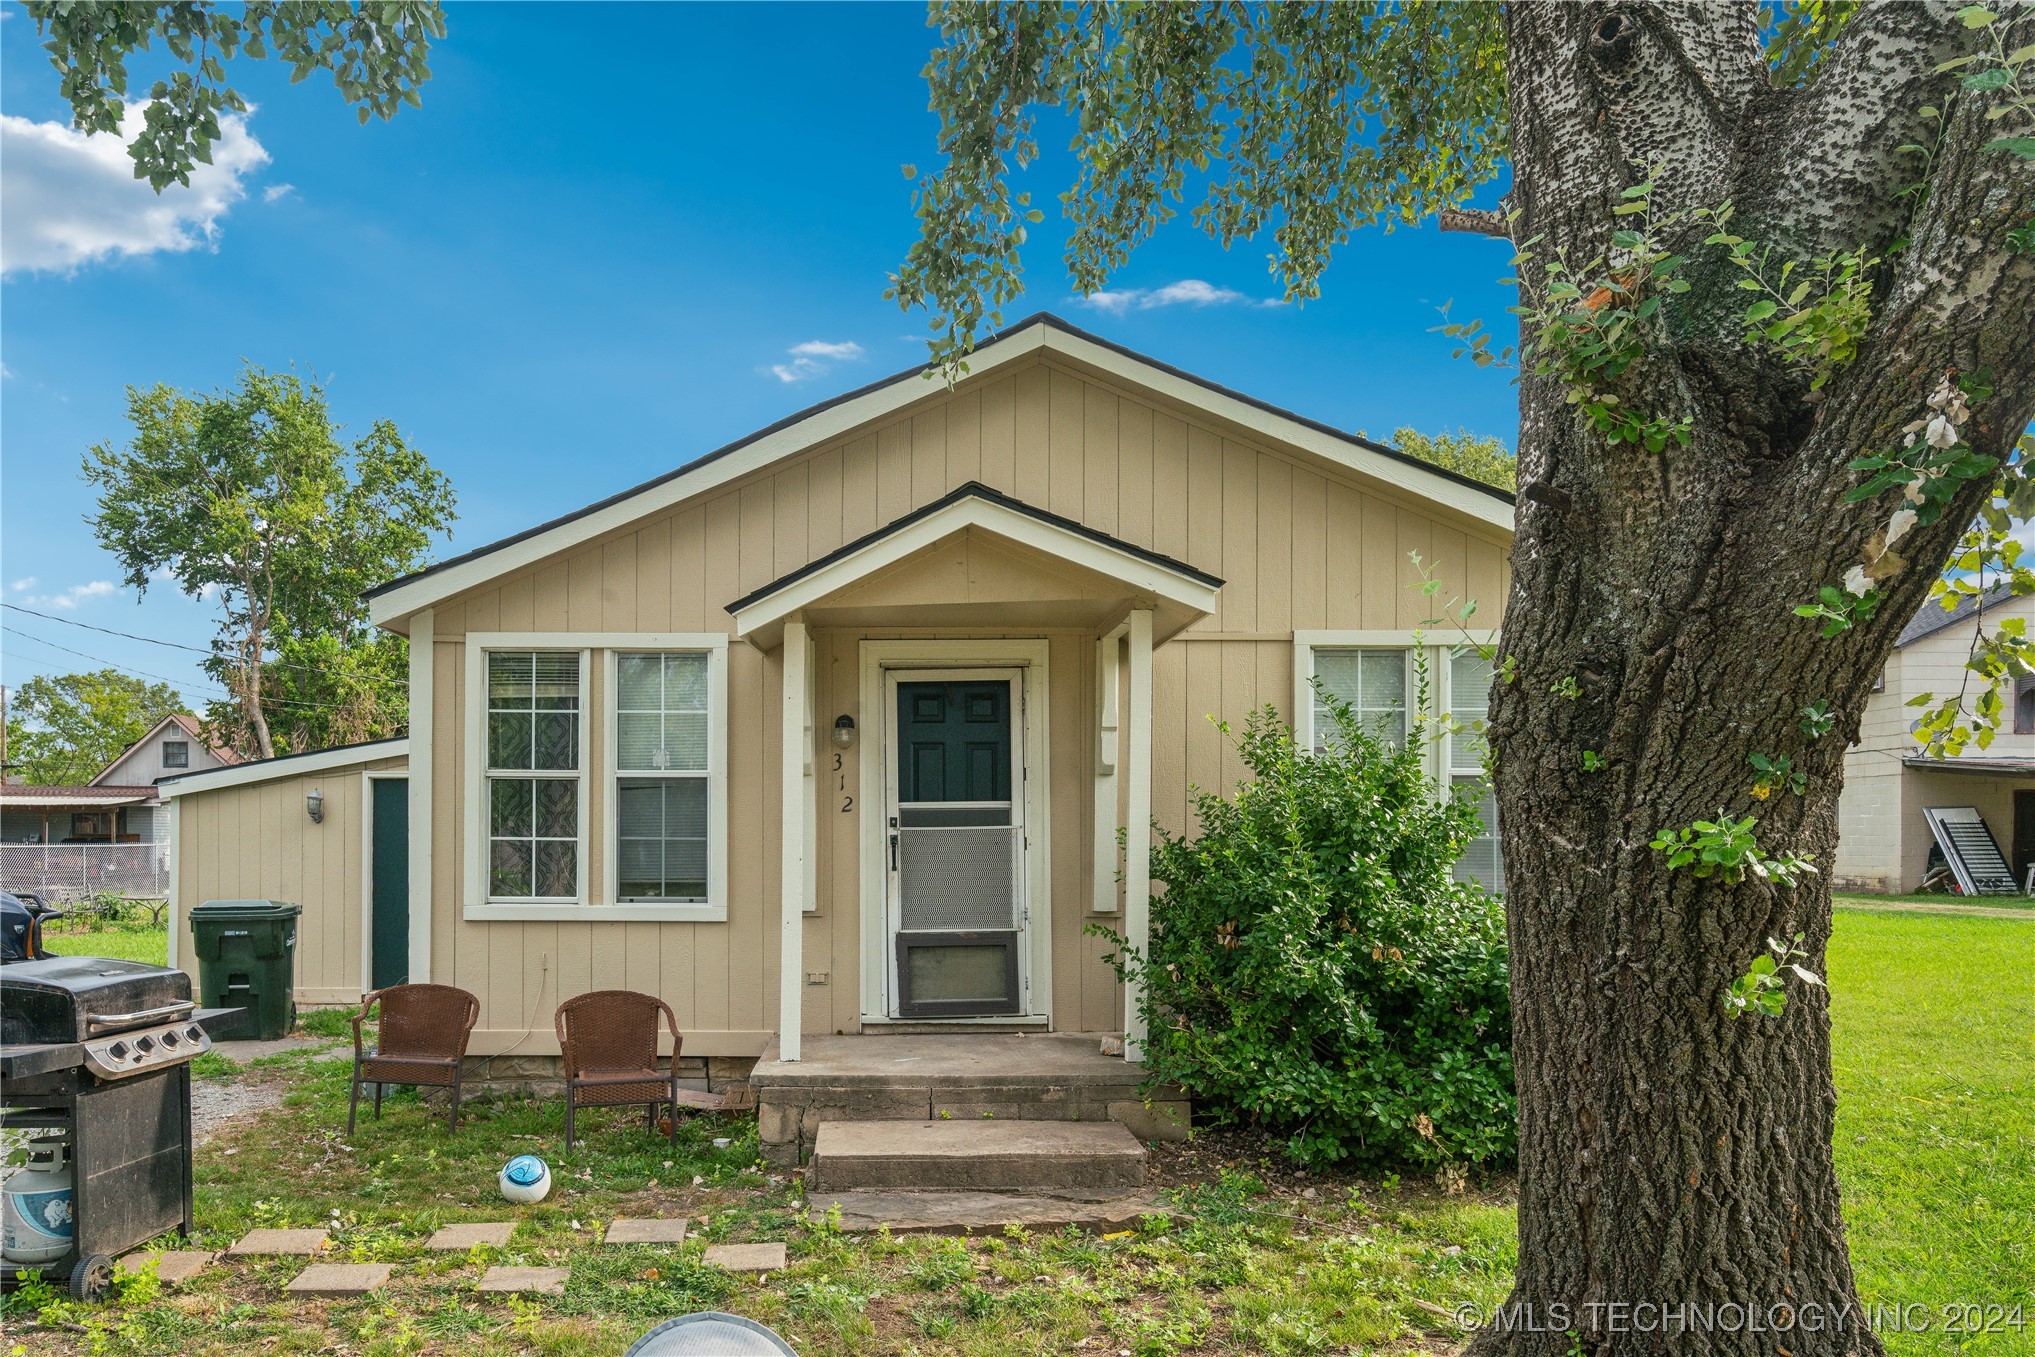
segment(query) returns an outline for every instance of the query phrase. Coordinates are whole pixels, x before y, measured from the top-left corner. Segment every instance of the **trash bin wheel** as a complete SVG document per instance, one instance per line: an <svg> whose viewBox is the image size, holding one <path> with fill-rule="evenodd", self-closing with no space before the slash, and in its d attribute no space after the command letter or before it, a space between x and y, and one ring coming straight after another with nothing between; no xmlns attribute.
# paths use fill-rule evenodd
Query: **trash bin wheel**
<svg viewBox="0 0 2035 1357"><path fill-rule="evenodd" d="M80 1258L72 1271L69 1281L69 1291L74 1299L82 1301L96 1301L101 1299L111 1290L113 1277L113 1258L102 1254L89 1254Z"/></svg>

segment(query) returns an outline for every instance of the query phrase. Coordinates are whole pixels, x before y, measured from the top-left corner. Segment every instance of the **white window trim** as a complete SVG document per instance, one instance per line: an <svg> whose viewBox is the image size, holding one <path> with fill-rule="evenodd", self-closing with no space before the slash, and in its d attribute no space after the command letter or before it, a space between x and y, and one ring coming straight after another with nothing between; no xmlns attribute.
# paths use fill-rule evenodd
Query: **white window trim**
<svg viewBox="0 0 2035 1357"><path fill-rule="evenodd" d="M466 918L473 919L579 918L588 900L588 858L590 809L590 669L594 651L585 638L556 633L469 633L466 649L466 746L464 752L466 791ZM578 757L575 775L578 791L575 893L574 897L496 898L487 893L488 834L487 829L487 656L496 651L568 652L579 655Z"/></svg>
<svg viewBox="0 0 2035 1357"><path fill-rule="evenodd" d="M465 788L463 918L470 921L573 922L725 922L727 915L727 637L726 633L478 632L466 636L465 747L462 774ZM604 880L597 900L589 890L588 853L592 837L589 693L593 691L589 671L595 651L704 650L710 652L710 757L715 771L709 782L709 901L699 904L617 904ZM575 650L581 653L580 792L578 895L575 900L490 901L485 894L486 828L482 803L485 779L485 669L487 653L494 650ZM605 879L612 870L612 852L603 854ZM605 750L613 750L613 730L604 737ZM605 717L612 718L614 703L610 699Z"/></svg>
<svg viewBox="0 0 2035 1357"><path fill-rule="evenodd" d="M1440 633L1416 629L1384 629L1380 630L1295 630L1294 635L1294 700L1292 726L1297 746L1305 753L1314 750L1314 658L1316 649L1396 649L1425 651L1428 675L1428 705L1424 713L1413 706L1418 696L1409 672L1409 723L1416 735L1420 727L1412 724L1422 713L1430 717L1447 714L1452 707L1450 654L1459 646L1496 644L1497 634L1489 631ZM1423 766L1430 780L1445 791L1450 786L1451 738L1424 739Z"/></svg>
<svg viewBox="0 0 2035 1357"><path fill-rule="evenodd" d="M721 633L686 633L644 639L646 643L604 645L603 676L604 711L602 861L599 917L639 921L726 922L727 914L728 837L727 670L728 635ZM619 767L619 655L626 653L704 653L708 660L707 898L696 902L624 902L619 899L616 785L623 772Z"/></svg>
<svg viewBox="0 0 2035 1357"><path fill-rule="evenodd" d="M890 759L886 744L886 671L894 669L1022 669L1020 692L1025 810L1024 888L1030 956L1028 1013L1014 1017L978 1020L985 1023L1050 1023L1053 996L1050 812L1050 642L1045 639L978 639L864 640L859 643L861 735L858 745L860 798L862 1023L867 1027L922 1021L891 1017L893 950L887 926L888 888L884 816ZM942 1026L971 1020L941 1019Z"/></svg>

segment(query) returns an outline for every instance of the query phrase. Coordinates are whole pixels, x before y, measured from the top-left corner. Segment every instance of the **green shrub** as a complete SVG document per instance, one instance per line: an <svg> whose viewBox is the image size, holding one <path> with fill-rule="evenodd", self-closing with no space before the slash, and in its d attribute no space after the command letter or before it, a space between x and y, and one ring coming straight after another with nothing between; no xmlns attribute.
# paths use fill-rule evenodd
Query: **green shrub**
<svg viewBox="0 0 2035 1357"><path fill-rule="evenodd" d="M1364 733L1353 713L1330 700L1336 734L1328 751L1303 756L1271 707L1252 716L1238 749L1252 776L1229 799L1198 793L1199 836L1177 838L1156 827L1151 872L1165 893L1153 901L1149 956L1139 956L1116 937L1118 971L1142 981L1148 1038L1142 1062L1155 1077L1182 1085L1203 1110L1285 1134L1298 1160L1497 1165L1513 1158L1517 1137L1503 912L1496 900L1451 875L1463 847L1480 830L1472 803L1438 795L1416 748L1394 749Z"/></svg>

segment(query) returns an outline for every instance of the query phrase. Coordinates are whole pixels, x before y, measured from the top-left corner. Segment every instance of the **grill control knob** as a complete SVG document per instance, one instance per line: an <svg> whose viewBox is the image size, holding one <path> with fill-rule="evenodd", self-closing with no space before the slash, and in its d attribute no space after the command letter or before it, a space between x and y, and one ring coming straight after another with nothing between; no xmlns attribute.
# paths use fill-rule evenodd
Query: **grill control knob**
<svg viewBox="0 0 2035 1357"><path fill-rule="evenodd" d="M145 1056L154 1049L155 1043L152 1037L143 1036L136 1039L134 1043L137 1056Z"/></svg>
<svg viewBox="0 0 2035 1357"><path fill-rule="evenodd" d="M129 1047L125 1041L116 1041L105 1047L105 1055L116 1061L125 1060L129 1054Z"/></svg>
<svg viewBox="0 0 2035 1357"><path fill-rule="evenodd" d="M166 1030L160 1034L161 1045L167 1050L173 1050L180 1042L179 1034L174 1031Z"/></svg>

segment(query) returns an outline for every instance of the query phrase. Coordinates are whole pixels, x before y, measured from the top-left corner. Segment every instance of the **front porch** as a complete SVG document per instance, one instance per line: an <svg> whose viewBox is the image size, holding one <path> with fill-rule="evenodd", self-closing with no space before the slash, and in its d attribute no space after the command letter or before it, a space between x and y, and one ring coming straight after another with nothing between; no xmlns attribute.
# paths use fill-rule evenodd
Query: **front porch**
<svg viewBox="0 0 2035 1357"><path fill-rule="evenodd" d="M810 1155L819 1126L830 1121L886 1121L1043 1120L1121 1123L1140 1140L1185 1140L1191 1108L1182 1090L1166 1087L1145 1091L1146 1071L1138 1064L1105 1053L1094 1035L978 1033L949 1035L805 1035L797 1061L785 1060L775 1042L750 1074L757 1101L764 1158L778 1167L797 1167Z"/></svg>
<svg viewBox="0 0 2035 1357"><path fill-rule="evenodd" d="M1087 1033L1068 1048L1108 1067L1087 1080L1032 1079L1079 1107L1046 1116L1107 1118L1107 1104L1130 1102L1143 1074L1099 1053L1099 1035L1123 1035L1122 1056L1135 1061L1142 1045L1139 996L1124 989L1088 927L1098 920L1142 950L1148 938L1154 650L1213 612L1222 580L972 483L728 605L738 636L776 662L777 809L779 965L775 1042L766 1064L789 1068L809 1059L802 1043L949 1022L958 1043L1004 1046L1003 1031ZM859 1115L926 1118L947 1101L981 1115L998 1097L969 1096L968 1061L916 1087L880 1081ZM770 1111L788 1156L801 1154L821 1116ZM777 1099L779 1109L812 1104L803 1094ZM1092 1085L1109 1096L1064 1092Z"/></svg>

